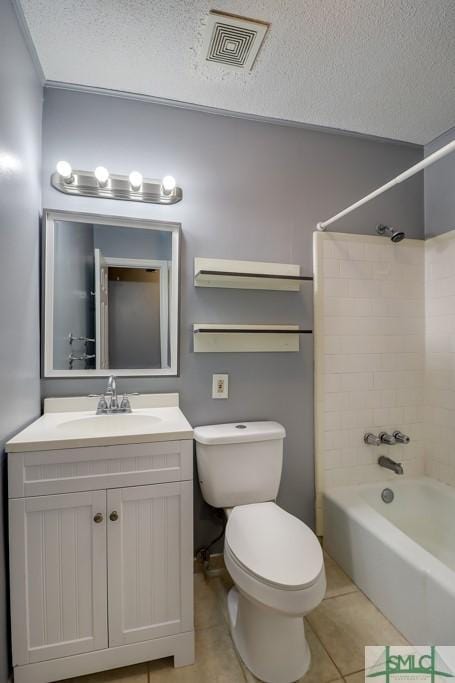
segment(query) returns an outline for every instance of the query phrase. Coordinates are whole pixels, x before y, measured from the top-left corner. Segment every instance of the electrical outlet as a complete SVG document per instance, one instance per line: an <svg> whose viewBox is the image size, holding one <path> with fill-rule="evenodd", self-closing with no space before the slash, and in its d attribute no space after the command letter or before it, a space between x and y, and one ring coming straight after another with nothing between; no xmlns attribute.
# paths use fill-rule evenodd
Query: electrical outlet
<svg viewBox="0 0 455 683"><path fill-rule="evenodd" d="M212 379L212 399L228 399L228 374L213 374Z"/></svg>

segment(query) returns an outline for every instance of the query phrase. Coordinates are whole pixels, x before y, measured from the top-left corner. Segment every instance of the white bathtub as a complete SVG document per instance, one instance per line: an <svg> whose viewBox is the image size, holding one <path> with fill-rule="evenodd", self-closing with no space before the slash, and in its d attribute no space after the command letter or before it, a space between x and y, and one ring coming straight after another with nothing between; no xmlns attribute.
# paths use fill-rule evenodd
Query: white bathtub
<svg viewBox="0 0 455 683"><path fill-rule="evenodd" d="M394 480L361 486L333 488L324 494L324 547L359 587L412 644L455 645L455 489L425 477L404 480L398 477ZM381 500L381 490L391 488L395 495L393 502L386 504Z"/></svg>

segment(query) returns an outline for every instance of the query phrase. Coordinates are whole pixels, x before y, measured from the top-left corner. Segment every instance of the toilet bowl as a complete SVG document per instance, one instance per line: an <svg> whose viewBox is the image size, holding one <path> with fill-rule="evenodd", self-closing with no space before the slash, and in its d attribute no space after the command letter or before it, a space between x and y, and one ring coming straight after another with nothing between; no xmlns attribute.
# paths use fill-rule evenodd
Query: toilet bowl
<svg viewBox="0 0 455 683"><path fill-rule="evenodd" d="M235 646L246 667L259 679L267 683L292 683L302 677L310 667L311 656L305 636L304 615L314 609L324 597L326 584L322 550L317 538L310 528L275 503L281 476L285 429L276 422L254 422L250 423L215 425L195 428L195 435L199 480L204 498L211 506L225 509L227 520L224 551L224 561L235 585L228 594L228 611L231 635Z"/></svg>
<svg viewBox="0 0 455 683"><path fill-rule="evenodd" d="M232 511L227 522L224 556L226 566L235 584L228 595L228 610L231 633L236 649L247 667L259 679L268 683L290 683L302 677L310 666L310 653L305 636L303 616L316 607L322 600L326 589L326 581L321 547L315 535L307 526L272 502L235 507Z"/></svg>

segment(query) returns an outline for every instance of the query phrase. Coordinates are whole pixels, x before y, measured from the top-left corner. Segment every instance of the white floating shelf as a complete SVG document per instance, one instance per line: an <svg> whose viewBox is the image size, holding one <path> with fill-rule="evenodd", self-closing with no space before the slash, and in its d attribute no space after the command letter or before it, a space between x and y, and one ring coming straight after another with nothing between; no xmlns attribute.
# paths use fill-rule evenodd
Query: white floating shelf
<svg viewBox="0 0 455 683"><path fill-rule="evenodd" d="M255 325L195 323L193 327L194 352L298 352L300 347L300 334L311 334L312 330L302 330L296 325Z"/></svg>
<svg viewBox="0 0 455 683"><path fill-rule="evenodd" d="M312 277L300 275L300 265L236 260L230 260L196 257L194 263L194 283L196 287L229 288L273 290L290 291L299 291L301 281L313 281Z"/></svg>

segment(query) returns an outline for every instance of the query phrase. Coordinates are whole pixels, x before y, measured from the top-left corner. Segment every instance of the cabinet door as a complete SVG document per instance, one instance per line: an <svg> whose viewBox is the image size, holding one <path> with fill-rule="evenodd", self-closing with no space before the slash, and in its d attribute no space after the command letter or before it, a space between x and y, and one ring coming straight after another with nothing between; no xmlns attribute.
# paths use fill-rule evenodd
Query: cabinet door
<svg viewBox="0 0 455 683"><path fill-rule="evenodd" d="M193 580L192 481L108 490L108 543L109 645L115 646L138 642L193 629Z"/></svg>
<svg viewBox="0 0 455 683"><path fill-rule="evenodd" d="M12 638L14 666L82 653L107 647L107 587L106 558L106 491L95 491L10 500L10 552Z"/></svg>

